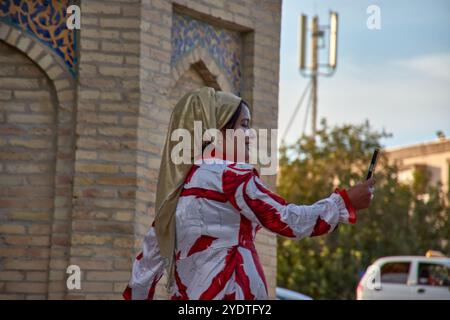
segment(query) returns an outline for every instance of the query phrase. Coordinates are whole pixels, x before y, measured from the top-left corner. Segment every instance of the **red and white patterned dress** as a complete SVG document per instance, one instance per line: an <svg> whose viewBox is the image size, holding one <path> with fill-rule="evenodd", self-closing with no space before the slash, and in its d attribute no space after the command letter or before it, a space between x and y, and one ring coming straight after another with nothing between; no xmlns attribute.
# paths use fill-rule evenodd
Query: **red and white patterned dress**
<svg viewBox="0 0 450 320"><path fill-rule="evenodd" d="M312 205L302 205L288 204L279 196L268 190L253 167L247 164L214 159L214 163L203 163L199 166L194 165L187 177L176 209L176 251L175 280L170 292L171 299L243 299L248 300L268 298L267 286L263 270L256 251L254 241L256 232L263 227L279 235L295 239L325 234L333 231L339 222L353 224L356 218L352 209L347 210L350 204L337 193ZM144 239L142 251L134 261L131 279L123 295L125 299L153 299L156 284L165 272L164 263L160 255L153 225Z"/></svg>

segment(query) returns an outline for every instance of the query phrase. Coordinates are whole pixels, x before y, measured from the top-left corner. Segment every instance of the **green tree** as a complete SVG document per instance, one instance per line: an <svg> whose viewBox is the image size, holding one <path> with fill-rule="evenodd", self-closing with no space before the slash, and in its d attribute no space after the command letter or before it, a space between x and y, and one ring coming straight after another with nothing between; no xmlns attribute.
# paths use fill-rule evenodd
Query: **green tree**
<svg viewBox="0 0 450 320"><path fill-rule="evenodd" d="M427 175L417 175L416 181L411 185L403 185L398 182L396 167L387 163L386 157L382 155L376 171L376 193L370 208L359 213L356 225L340 225L337 230L329 235L295 241L283 237L278 237L278 269L277 278L278 286L284 287L307 294L317 299L353 299L358 281L366 267L379 257L390 255L423 255L429 248L449 253L448 241L449 237L449 209L439 188L428 187L426 181ZM301 137L296 144L288 147L282 146L280 150L280 167L277 191L291 203L309 204L328 196L336 186L347 187L363 180L374 148L380 145L380 139L389 137L389 133L373 131L368 122L361 125L348 125L330 128L324 119L315 139L307 136ZM428 196L426 202L422 196L425 192Z"/></svg>

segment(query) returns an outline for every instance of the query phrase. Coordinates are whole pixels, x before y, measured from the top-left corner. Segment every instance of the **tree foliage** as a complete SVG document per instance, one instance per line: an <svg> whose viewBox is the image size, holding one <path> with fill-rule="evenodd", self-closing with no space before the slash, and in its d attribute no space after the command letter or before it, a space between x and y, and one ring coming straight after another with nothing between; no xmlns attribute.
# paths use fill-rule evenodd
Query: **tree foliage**
<svg viewBox="0 0 450 320"><path fill-rule="evenodd" d="M377 181L374 199L369 209L359 212L356 225L340 225L337 230L326 236L304 239L297 241L279 237L278 242L278 269L277 278L278 286L288 288L311 296L317 299L354 299L357 284L365 269L377 258L390 255L423 255L429 249L440 250L448 255L450 234L449 216L450 210L444 199L449 196L443 194L440 188L426 184L427 174L414 174L414 183L407 185L399 183L397 167L387 163L386 155L382 155L375 174ZM373 131L368 122L361 125L347 125L330 128L324 119L315 139L304 135L295 145L281 147L280 166L278 182L278 192L290 202L300 204L311 204L320 199L329 196L336 186L347 187L363 180L374 148L380 145L380 139L389 137L389 133Z"/></svg>

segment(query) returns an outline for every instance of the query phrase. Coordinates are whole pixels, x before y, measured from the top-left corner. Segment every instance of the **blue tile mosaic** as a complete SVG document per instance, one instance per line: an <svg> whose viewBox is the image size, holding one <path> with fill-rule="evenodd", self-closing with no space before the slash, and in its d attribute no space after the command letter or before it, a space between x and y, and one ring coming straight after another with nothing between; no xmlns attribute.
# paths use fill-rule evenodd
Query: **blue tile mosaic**
<svg viewBox="0 0 450 320"><path fill-rule="evenodd" d="M241 74L242 40L239 32L237 32L213 26L207 23L185 15L174 13L172 23L172 45L171 64L175 65L178 60L199 46L206 49L226 76L231 84L235 93L240 95Z"/></svg>
<svg viewBox="0 0 450 320"><path fill-rule="evenodd" d="M66 27L67 8L71 2L67 0L0 0L0 21L16 27L22 30L52 49L55 53L63 59L70 73L75 77L77 60L76 53L76 44L75 30L71 30Z"/></svg>

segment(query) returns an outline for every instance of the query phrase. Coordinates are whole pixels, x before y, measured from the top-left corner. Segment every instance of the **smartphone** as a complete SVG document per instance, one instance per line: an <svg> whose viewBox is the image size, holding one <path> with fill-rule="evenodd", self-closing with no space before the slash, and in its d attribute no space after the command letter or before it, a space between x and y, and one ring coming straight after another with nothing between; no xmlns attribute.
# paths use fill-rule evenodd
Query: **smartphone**
<svg viewBox="0 0 450 320"><path fill-rule="evenodd" d="M369 167L366 179L367 180L371 178L373 176L377 162L380 151L380 148L378 147L376 148L375 148L371 161Z"/></svg>

